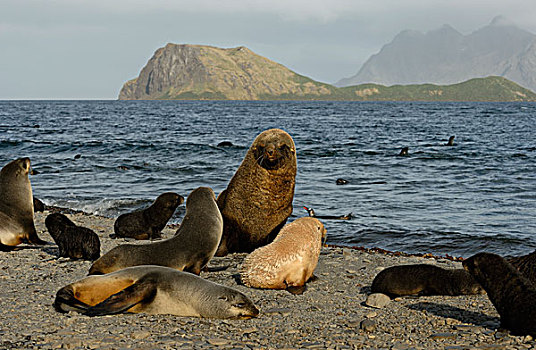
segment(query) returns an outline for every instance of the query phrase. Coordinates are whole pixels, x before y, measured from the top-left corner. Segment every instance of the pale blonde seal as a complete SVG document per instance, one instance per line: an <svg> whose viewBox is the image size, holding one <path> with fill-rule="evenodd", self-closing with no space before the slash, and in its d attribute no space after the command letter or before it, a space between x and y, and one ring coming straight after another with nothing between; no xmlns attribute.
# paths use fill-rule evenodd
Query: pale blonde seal
<svg viewBox="0 0 536 350"><path fill-rule="evenodd" d="M242 282L249 287L268 289L284 289L302 286L311 278L317 265L322 243L326 233L324 226L318 219L311 217L302 217L283 227L273 242L266 246L258 248L246 257L243 262L240 274Z"/></svg>

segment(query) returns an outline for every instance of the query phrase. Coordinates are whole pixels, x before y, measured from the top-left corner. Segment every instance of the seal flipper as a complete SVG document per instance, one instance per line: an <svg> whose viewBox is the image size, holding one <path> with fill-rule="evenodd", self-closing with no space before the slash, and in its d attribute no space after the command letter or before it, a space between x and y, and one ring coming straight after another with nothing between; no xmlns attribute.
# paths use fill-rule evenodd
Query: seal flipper
<svg viewBox="0 0 536 350"><path fill-rule="evenodd" d="M55 300L53 305L56 311L66 313L64 312L73 311L83 312L91 306L75 298L74 293L72 288L65 287L61 289L57 292Z"/></svg>
<svg viewBox="0 0 536 350"><path fill-rule="evenodd" d="M301 286L289 286L285 289L290 293L296 295L300 295L304 293L306 291L307 287L305 284Z"/></svg>
<svg viewBox="0 0 536 350"><path fill-rule="evenodd" d="M87 309L83 314L90 316L98 316L122 313L128 310L139 303L152 300L155 296L157 291L157 283L152 277L146 277L117 293L112 295L103 301L96 305Z"/></svg>
<svg viewBox="0 0 536 350"><path fill-rule="evenodd" d="M39 245L46 245L50 244L50 243L43 240L38 237L34 226L33 229L29 232L28 237L28 242L32 244Z"/></svg>

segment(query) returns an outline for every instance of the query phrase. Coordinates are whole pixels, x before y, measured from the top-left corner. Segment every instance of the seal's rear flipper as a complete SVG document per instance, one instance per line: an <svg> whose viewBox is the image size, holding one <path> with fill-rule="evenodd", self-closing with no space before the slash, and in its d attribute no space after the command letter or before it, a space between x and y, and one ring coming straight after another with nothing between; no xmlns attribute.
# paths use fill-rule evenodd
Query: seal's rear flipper
<svg viewBox="0 0 536 350"><path fill-rule="evenodd" d="M112 295L103 301L96 305L87 309L84 313L89 316L98 316L114 314L125 312L141 302L152 300L156 294L157 290L157 285L153 278L144 278L117 293Z"/></svg>
<svg viewBox="0 0 536 350"><path fill-rule="evenodd" d="M55 300L53 305L56 311L66 313L64 312L74 311L83 312L89 308L90 306L86 304L75 298L72 288L64 287L57 292Z"/></svg>

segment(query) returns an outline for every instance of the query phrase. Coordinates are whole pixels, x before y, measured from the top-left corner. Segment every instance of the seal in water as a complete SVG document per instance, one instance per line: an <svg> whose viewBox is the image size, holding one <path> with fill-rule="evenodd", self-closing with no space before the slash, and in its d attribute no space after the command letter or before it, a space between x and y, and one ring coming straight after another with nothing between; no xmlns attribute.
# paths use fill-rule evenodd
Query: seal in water
<svg viewBox="0 0 536 350"><path fill-rule="evenodd" d="M144 265L155 265L166 266L198 274L214 255L221 238L223 227L223 221L215 200L214 192L209 187L199 187L190 193L186 201L186 214L174 237L166 240L145 244L126 244L115 247L93 263L89 271L89 275L98 274L105 274L131 266Z"/></svg>
<svg viewBox="0 0 536 350"><path fill-rule="evenodd" d="M99 258L100 254L100 240L96 233L91 229L75 225L66 215L59 213L54 213L47 216L45 220L45 225L59 248L59 256L75 259L95 260Z"/></svg>
<svg viewBox="0 0 536 350"><path fill-rule="evenodd" d="M407 156L409 155L408 150L409 152L409 147L403 147L398 155L401 156Z"/></svg>
<svg viewBox="0 0 536 350"><path fill-rule="evenodd" d="M184 202L184 198L176 193L172 192L166 192L157 197L153 204L147 208L120 215L116 220L114 224L114 231L117 237L127 237L134 238L139 240L144 239L150 239L161 238L161 232L174 213L177 207Z"/></svg>
<svg viewBox="0 0 536 350"><path fill-rule="evenodd" d="M465 269L481 284L500 316L500 327L507 329L514 335L527 335L536 336L536 287L526 278L510 264L499 255L488 253L479 253L467 259L462 262Z"/></svg>
<svg viewBox="0 0 536 350"><path fill-rule="evenodd" d="M455 136L450 136L448 141L446 145L447 146L454 146L454 142Z"/></svg>
<svg viewBox="0 0 536 350"><path fill-rule="evenodd" d="M483 294L483 289L468 272L463 269L445 269L438 266L427 264L416 264L412 265L405 265L393 266L385 269L378 273L372 282L371 293L382 293L387 295L392 298L407 295L417 295L421 296L432 295L460 295Z"/></svg>
<svg viewBox="0 0 536 350"><path fill-rule="evenodd" d="M336 180L336 184L339 185L344 185L349 183L348 180L341 178L339 178Z"/></svg>
<svg viewBox="0 0 536 350"><path fill-rule="evenodd" d="M324 226L318 219L309 217L302 217L284 226L272 243L256 249L244 259L240 272L241 280L246 286L257 288L272 289L287 289L296 294L302 293L305 288L295 289L299 287L304 287L305 283L311 278L317 265L322 243L326 235L326 230Z"/></svg>
<svg viewBox="0 0 536 350"><path fill-rule="evenodd" d="M353 217L353 213L350 213L346 215L338 216L317 216L313 208L311 208L303 206L303 208L307 211L309 216L312 217L314 217L320 219L326 219L345 220L349 220Z"/></svg>
<svg viewBox="0 0 536 350"><path fill-rule="evenodd" d="M258 316L259 311L247 296L236 290L204 279L194 275L167 267L150 265L131 267L105 275L89 276L62 288L57 292L54 304L55 309L61 312L76 311L91 316L96 316L123 313L169 314L173 315L212 318L249 318Z"/></svg>
<svg viewBox="0 0 536 350"><path fill-rule="evenodd" d="M218 197L217 201L224 220L224 230L221 242L216 255L221 256L234 252L251 252L256 248L270 243L285 224L293 209L292 204L294 193L297 166L295 146L291 136L283 130L277 129L271 129L263 132L257 136L227 187Z"/></svg>
<svg viewBox="0 0 536 350"><path fill-rule="evenodd" d="M37 235L34 223L34 211L32 190L30 181L28 175L31 169L30 158L20 158L10 162L0 170L0 251L8 251L13 249L13 247L23 242L42 245L47 243L40 239Z"/></svg>

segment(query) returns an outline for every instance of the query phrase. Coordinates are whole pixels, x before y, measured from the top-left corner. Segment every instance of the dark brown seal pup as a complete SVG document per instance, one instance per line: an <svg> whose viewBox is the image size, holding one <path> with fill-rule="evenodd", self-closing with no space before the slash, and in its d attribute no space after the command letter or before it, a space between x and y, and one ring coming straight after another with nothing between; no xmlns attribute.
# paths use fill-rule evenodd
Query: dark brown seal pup
<svg viewBox="0 0 536 350"><path fill-rule="evenodd" d="M250 252L257 248L271 242L286 222L292 211L297 166L295 146L291 136L283 130L277 129L271 129L263 132L257 136L227 187L218 197L217 202L224 220L224 230L221 242L216 255L221 256L234 252Z"/></svg>
<svg viewBox="0 0 536 350"><path fill-rule="evenodd" d="M38 237L34 223L34 215L33 198L31 185L28 175L31 169L30 158L20 158L10 162L0 170L0 250L7 251L14 249L12 247L24 242L41 245L47 243Z"/></svg>
<svg viewBox="0 0 536 350"><path fill-rule="evenodd" d="M533 284L511 265L498 255L489 253L479 253L462 262L464 267L482 286L485 289L490 300L495 307L500 316L500 327L508 330L515 335L527 335L536 336L536 288Z"/></svg>
<svg viewBox="0 0 536 350"><path fill-rule="evenodd" d="M221 238L223 227L223 220L215 200L214 192L209 187L201 187L191 192L186 201L186 214L175 236L166 240L145 244L126 244L117 246L105 254L95 262L89 270L89 274L105 274L131 266L144 265L155 265L166 266L185 271L199 274L202 268L206 266L215 253Z"/></svg>
<svg viewBox="0 0 536 350"><path fill-rule="evenodd" d="M409 155L408 151L409 153L409 147L403 147L398 155L401 156L407 156Z"/></svg>
<svg viewBox="0 0 536 350"><path fill-rule="evenodd" d="M283 227L272 243L256 249L244 259L240 274L242 282L249 287L268 289L286 289L294 287L302 287L312 276L317 265L323 241L326 235L326 230L324 226L318 219L309 217L302 217Z"/></svg>
<svg viewBox="0 0 536 350"><path fill-rule="evenodd" d="M153 314L171 314L181 316L187 316L213 318L248 318L255 317L260 313L250 299L240 292L234 289L209 281L197 276L170 268L152 265L131 267L105 275L95 276L89 276L64 287L57 292L54 304L55 309L60 312L75 311L91 316L114 314L126 312Z"/></svg>
<svg viewBox="0 0 536 350"><path fill-rule="evenodd" d="M512 257L505 260L516 268L525 278L529 279L532 283L536 285L536 250L529 254L522 256L516 257Z"/></svg>
<svg viewBox="0 0 536 350"><path fill-rule="evenodd" d="M392 298L407 295L418 295L422 296L429 295L460 295L483 294L483 289L468 272L463 269L445 269L438 266L427 264L415 264L411 265L405 265L393 266L385 269L378 273L372 282L371 293L382 293L387 295Z"/></svg>
<svg viewBox="0 0 536 350"><path fill-rule="evenodd" d="M144 239L150 239L161 238L161 232L174 213L177 207L184 202L184 198L176 193L170 192L166 192L157 197L153 204L147 208L120 215L116 220L114 224L114 231L117 237L127 237L134 238L139 240Z"/></svg>
<svg viewBox="0 0 536 350"><path fill-rule="evenodd" d="M75 225L66 215L59 213L54 213L47 216L45 220L45 224L50 234L58 246L60 257L66 257L74 259L97 260L100 255L100 240L96 233L91 229Z"/></svg>

